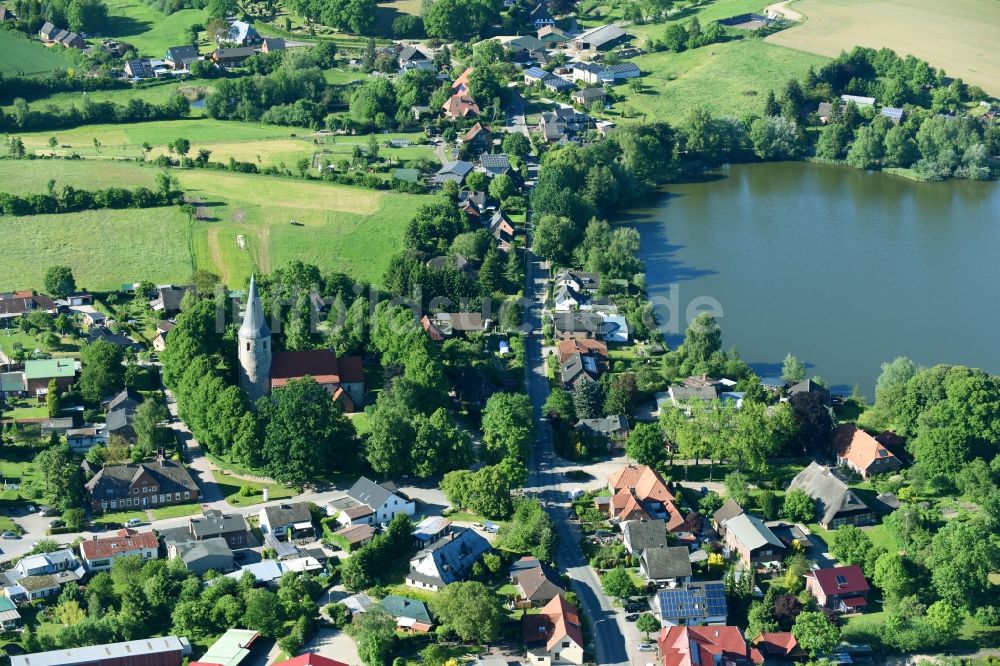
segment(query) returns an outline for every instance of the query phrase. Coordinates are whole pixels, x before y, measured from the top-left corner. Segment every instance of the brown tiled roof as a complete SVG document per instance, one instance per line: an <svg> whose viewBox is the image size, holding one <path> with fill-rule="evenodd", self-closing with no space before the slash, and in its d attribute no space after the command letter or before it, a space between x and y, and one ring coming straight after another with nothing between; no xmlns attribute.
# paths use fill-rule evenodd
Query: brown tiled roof
<svg viewBox="0 0 1000 666"><path fill-rule="evenodd" d="M311 375L319 384L358 383L364 382L361 356L346 357L338 359L335 353L329 350L302 350L294 351L276 352L273 357L271 369L271 387L280 387L286 385L289 381Z"/></svg>
<svg viewBox="0 0 1000 666"><path fill-rule="evenodd" d="M334 533L337 536L343 537L348 543L353 544L360 543L370 538L374 535L374 531L371 525L364 524L346 527Z"/></svg>
<svg viewBox="0 0 1000 666"><path fill-rule="evenodd" d="M608 353L607 345L602 341L591 339L573 339L560 341L558 346L560 362L564 363L575 353L579 353L583 355L590 354L595 354L606 357Z"/></svg>
<svg viewBox="0 0 1000 666"><path fill-rule="evenodd" d="M833 431L833 447L839 456L848 460L861 469L866 469L878 459L895 458L893 454L873 437L853 424L843 424Z"/></svg>
<svg viewBox="0 0 1000 666"><path fill-rule="evenodd" d="M115 536L99 538L93 540L80 542L82 555L88 560L92 560L112 557L119 554L144 549L158 549L158 538L152 531L141 533L128 529L122 529L117 532Z"/></svg>
<svg viewBox="0 0 1000 666"><path fill-rule="evenodd" d="M561 594L553 598L537 615L525 615L522 621L522 626L524 641L527 645L537 644L545 644L546 650L551 651L553 647L566 638L573 640L579 646L584 646L583 638L577 609L566 601Z"/></svg>

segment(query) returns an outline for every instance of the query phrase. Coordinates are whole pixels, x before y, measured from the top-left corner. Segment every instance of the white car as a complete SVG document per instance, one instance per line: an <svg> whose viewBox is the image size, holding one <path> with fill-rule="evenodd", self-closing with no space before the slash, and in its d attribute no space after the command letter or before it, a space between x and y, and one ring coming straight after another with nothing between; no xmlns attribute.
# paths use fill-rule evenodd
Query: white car
<svg viewBox="0 0 1000 666"><path fill-rule="evenodd" d="M637 646L637 650L640 652L655 652L657 649L655 645L647 643L639 643Z"/></svg>
<svg viewBox="0 0 1000 666"><path fill-rule="evenodd" d="M142 525L142 520L138 518L130 518L124 525L129 528L136 527Z"/></svg>

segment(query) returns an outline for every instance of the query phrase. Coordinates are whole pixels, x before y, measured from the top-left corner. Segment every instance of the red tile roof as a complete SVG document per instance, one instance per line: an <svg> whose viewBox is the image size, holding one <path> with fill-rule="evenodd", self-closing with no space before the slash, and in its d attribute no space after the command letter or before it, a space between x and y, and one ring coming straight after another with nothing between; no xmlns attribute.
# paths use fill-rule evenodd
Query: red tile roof
<svg viewBox="0 0 1000 666"><path fill-rule="evenodd" d="M566 601L562 595L557 595L543 607L537 615L525 615L522 621L523 639L526 644L545 642L546 650L550 650L561 641L567 638L573 641L579 646L584 647L584 642L577 609Z"/></svg>
<svg viewBox="0 0 1000 666"><path fill-rule="evenodd" d="M659 643L664 666L713 666L717 655L724 661L746 660L748 656L747 645L739 628L730 626L702 626L692 627L677 626L662 629Z"/></svg>
<svg viewBox="0 0 1000 666"><path fill-rule="evenodd" d="M275 352L271 367L271 386L276 388L286 385L289 381L307 376L311 376L320 384L360 383L364 382L362 359L358 356L346 357L338 359L335 353L329 350L303 350L295 351Z"/></svg>
<svg viewBox="0 0 1000 666"><path fill-rule="evenodd" d="M579 353L583 355L590 354L595 354L606 357L608 353L607 345L603 342L592 339L574 339L560 341L558 346L560 362L564 362L575 353Z"/></svg>
<svg viewBox="0 0 1000 666"><path fill-rule="evenodd" d="M792 656L803 656L803 652L799 647L797 641L791 632L766 632L754 639L751 651L751 658L755 664L761 664L770 659L786 659Z"/></svg>
<svg viewBox="0 0 1000 666"><path fill-rule="evenodd" d="M81 542L81 551L85 559L92 561L96 559L109 558L119 554L132 552L143 549L158 549L158 537L152 532L139 533L130 529L121 529L113 537L104 537Z"/></svg>
<svg viewBox="0 0 1000 666"><path fill-rule="evenodd" d="M312 653L307 653L291 659L273 664L272 666L348 666L346 663L337 661L323 656Z"/></svg>
<svg viewBox="0 0 1000 666"><path fill-rule="evenodd" d="M833 431L833 447L839 456L846 459L861 469L867 470L877 459L894 459L895 457L889 450L870 435L852 424L843 424Z"/></svg>
<svg viewBox="0 0 1000 666"><path fill-rule="evenodd" d="M667 513L667 530L672 531L680 528L684 523L684 519L674 502L674 497L667 487L661 475L650 467L643 465L629 465L609 476L610 485L615 491L611 504L612 513L620 520L643 517L647 514L642 507L641 502L652 501L662 503ZM633 516L636 511L642 514Z"/></svg>
<svg viewBox="0 0 1000 666"><path fill-rule="evenodd" d="M862 570L858 565L850 565L817 570L812 573L823 592L828 595L834 594L841 596L860 593L869 591L869 586ZM844 579L843 583L838 582L838 577Z"/></svg>

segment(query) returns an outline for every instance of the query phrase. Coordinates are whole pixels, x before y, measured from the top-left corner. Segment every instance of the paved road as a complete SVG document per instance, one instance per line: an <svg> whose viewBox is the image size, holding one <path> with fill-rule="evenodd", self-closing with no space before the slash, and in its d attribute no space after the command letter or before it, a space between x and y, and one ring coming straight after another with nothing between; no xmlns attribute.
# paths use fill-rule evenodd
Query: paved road
<svg viewBox="0 0 1000 666"><path fill-rule="evenodd" d="M526 123L524 111L524 100L520 93L516 90L511 90L510 100L506 112L506 121L504 131L511 133L520 133L528 136L529 132Z"/></svg>
<svg viewBox="0 0 1000 666"><path fill-rule="evenodd" d="M596 662L603 665L622 665L632 663L645 663L630 658L629 650L634 649L635 641L628 641L623 615L615 611L609 598L605 595L595 572L590 568L579 547L580 532L569 520L568 495L563 474L555 470L561 465L553 450L550 427L543 417L542 409L549 393L542 339L537 334L526 338L526 389L533 405L538 434L530 461L528 491L535 493L544 501L558 528L559 542L556 561L569 575L582 606L582 613L589 621L595 649ZM532 304L526 316L533 331L540 332L542 325L541 307L537 300L545 293L548 272L529 250L526 259L527 264L525 294Z"/></svg>

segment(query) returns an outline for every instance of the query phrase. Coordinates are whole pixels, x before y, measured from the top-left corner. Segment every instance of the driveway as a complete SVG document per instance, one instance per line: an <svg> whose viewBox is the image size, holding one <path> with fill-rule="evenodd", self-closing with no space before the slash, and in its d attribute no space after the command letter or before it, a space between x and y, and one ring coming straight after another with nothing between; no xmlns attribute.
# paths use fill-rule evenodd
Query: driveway
<svg viewBox="0 0 1000 666"><path fill-rule="evenodd" d="M335 629L321 628L305 647L302 653L312 652L322 656L342 662L351 666L362 666L363 662L359 658L356 645L353 639L345 633Z"/></svg>

